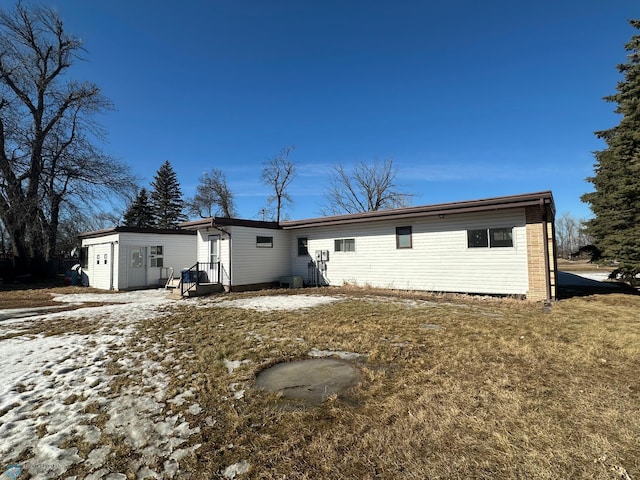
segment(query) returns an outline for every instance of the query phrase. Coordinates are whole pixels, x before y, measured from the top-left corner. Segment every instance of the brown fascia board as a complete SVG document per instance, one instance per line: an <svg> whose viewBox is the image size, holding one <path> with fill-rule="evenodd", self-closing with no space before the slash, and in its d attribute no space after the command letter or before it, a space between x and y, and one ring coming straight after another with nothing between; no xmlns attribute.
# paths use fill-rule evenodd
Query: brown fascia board
<svg viewBox="0 0 640 480"><path fill-rule="evenodd" d="M116 233L134 233L155 234L166 235L170 234L185 235L195 235L195 232L183 229L169 229L147 228L119 226L106 229L78 234L79 239L97 238Z"/></svg>
<svg viewBox="0 0 640 480"><path fill-rule="evenodd" d="M438 204L415 207L410 207L346 215L330 216L301 220L280 222L283 229L289 229L359 223L392 219L407 219L411 218L433 216L501 210L536 205L548 205L555 215L555 208L552 193L548 191L533 193L476 200Z"/></svg>
<svg viewBox="0 0 640 480"><path fill-rule="evenodd" d="M203 228L215 228L219 226L223 227L226 226L237 226L272 229L281 229L280 225L276 222L272 222L242 219L217 217L208 218L192 221L179 224L180 227L189 230L197 230Z"/></svg>

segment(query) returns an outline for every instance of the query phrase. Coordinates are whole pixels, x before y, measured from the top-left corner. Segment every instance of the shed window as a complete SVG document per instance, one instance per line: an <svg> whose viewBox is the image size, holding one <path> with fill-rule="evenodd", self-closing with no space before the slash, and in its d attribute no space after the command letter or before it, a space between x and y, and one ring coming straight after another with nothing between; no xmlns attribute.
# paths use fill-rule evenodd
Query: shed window
<svg viewBox="0 0 640 480"><path fill-rule="evenodd" d="M412 226L407 226L405 227L396 227L396 249L412 249Z"/></svg>
<svg viewBox="0 0 640 480"><path fill-rule="evenodd" d="M297 252L298 256L307 256L308 254L308 238L306 237L298 237L297 240Z"/></svg>
<svg viewBox="0 0 640 480"><path fill-rule="evenodd" d="M256 247L261 248L272 248L273 246L273 237L269 236L257 236L256 239Z"/></svg>
<svg viewBox="0 0 640 480"><path fill-rule="evenodd" d="M355 252L355 238L350 238L348 239L336 239L334 243L334 252Z"/></svg>
<svg viewBox="0 0 640 480"><path fill-rule="evenodd" d="M467 232L469 248L488 248L513 247L513 228L490 228L488 229L482 229L468 230Z"/></svg>
<svg viewBox="0 0 640 480"><path fill-rule="evenodd" d="M163 246L150 246L150 261L151 267L163 267Z"/></svg>

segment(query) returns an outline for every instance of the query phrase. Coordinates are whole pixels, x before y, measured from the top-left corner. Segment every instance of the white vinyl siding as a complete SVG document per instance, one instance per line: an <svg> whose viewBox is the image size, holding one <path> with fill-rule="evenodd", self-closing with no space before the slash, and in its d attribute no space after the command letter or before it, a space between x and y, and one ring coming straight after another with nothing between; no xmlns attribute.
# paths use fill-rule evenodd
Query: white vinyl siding
<svg viewBox="0 0 640 480"><path fill-rule="evenodd" d="M231 262L233 286L250 285L271 282L277 282L281 276L290 275L290 261L289 254L291 242L289 232L282 230L240 226L229 227L231 234L232 257ZM272 237L272 248L256 248L256 237Z"/></svg>
<svg viewBox="0 0 640 480"><path fill-rule="evenodd" d="M293 229L293 236L307 236L309 252L326 249L333 250L335 240L342 238L356 238L356 251L348 254L337 254L332 256L323 273L324 280L331 285L341 285L347 283L385 288L454 292L498 294L527 294L528 288L526 237L524 209L471 214L448 215L443 219L432 217L411 220L410 226L406 220L385 220L359 224ZM486 228L504 228L513 226L513 248L468 248L467 230ZM297 251L291 251L292 275L302 275L307 282L309 275L308 257L297 257ZM396 227L411 227L412 248L397 249Z"/></svg>
<svg viewBox="0 0 640 480"><path fill-rule="evenodd" d="M99 238L83 239L82 246L87 248L88 260L86 269L83 269L83 274L87 277L90 286L101 289L109 290L111 288L117 289L117 285L116 281L119 265L117 261L118 250L118 234L111 234ZM107 255L107 264L104 263L104 255ZM99 256L100 264L96 263ZM114 257L116 260L114 264Z"/></svg>
<svg viewBox="0 0 640 480"><path fill-rule="evenodd" d="M196 235L121 232L117 232L96 238L83 239L82 246L89 247L89 263L87 275L89 280L89 285L101 289L110 289L110 284L114 290L121 290L135 287L129 284L130 261L130 248L146 247L146 255L149 257L152 247L162 246L162 259L164 267L172 267L177 275L182 268L193 266L196 260ZM145 286L160 286L161 275L166 275L168 270L160 267L152 267L150 257L143 260L146 267ZM100 265L96 264L96 254L102 254ZM104 254L107 254L107 265L104 264Z"/></svg>

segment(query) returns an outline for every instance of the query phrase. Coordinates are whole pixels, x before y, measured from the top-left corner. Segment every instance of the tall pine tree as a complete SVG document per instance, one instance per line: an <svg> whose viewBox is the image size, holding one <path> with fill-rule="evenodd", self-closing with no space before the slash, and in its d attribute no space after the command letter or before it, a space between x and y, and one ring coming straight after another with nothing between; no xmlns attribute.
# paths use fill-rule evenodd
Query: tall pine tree
<svg viewBox="0 0 640 480"><path fill-rule="evenodd" d="M149 195L146 188L142 188L139 192L134 201L127 210L124 215L124 225L126 226L144 228L149 228L154 226L154 220L153 211L150 204Z"/></svg>
<svg viewBox="0 0 640 480"><path fill-rule="evenodd" d="M154 223L157 228L174 229L178 228L178 223L187 219L183 212L184 203L180 186L176 174L168 160L163 163L157 172L151 185L153 189L151 193L151 201L153 209L154 219Z"/></svg>
<svg viewBox="0 0 640 480"><path fill-rule="evenodd" d="M582 200L590 205L594 218L586 223L587 233L593 237L595 245L602 251L604 257L619 262L618 274L625 280L634 281L636 276L640 271L640 34L635 34L625 46L627 53L627 63L618 65L618 71L625 76L616 87L617 93L604 98L607 102L617 103L615 113L622 115L619 125L610 129L596 132L597 136L606 142L608 148L595 152L597 162L594 166L594 176L586 179L594 185L595 191L582 195ZM631 26L640 31L640 20L630 20Z"/></svg>

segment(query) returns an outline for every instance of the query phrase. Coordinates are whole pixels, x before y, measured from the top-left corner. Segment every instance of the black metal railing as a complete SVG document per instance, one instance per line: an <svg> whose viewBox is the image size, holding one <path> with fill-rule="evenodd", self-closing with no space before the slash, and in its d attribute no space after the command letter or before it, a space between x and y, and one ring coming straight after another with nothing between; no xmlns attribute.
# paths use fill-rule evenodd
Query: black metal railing
<svg viewBox="0 0 640 480"><path fill-rule="evenodd" d="M221 266L220 262L196 262L196 264L189 268L181 271L181 283L180 281L181 296L183 296L190 291L197 290L198 285L205 283L220 283L220 270Z"/></svg>

